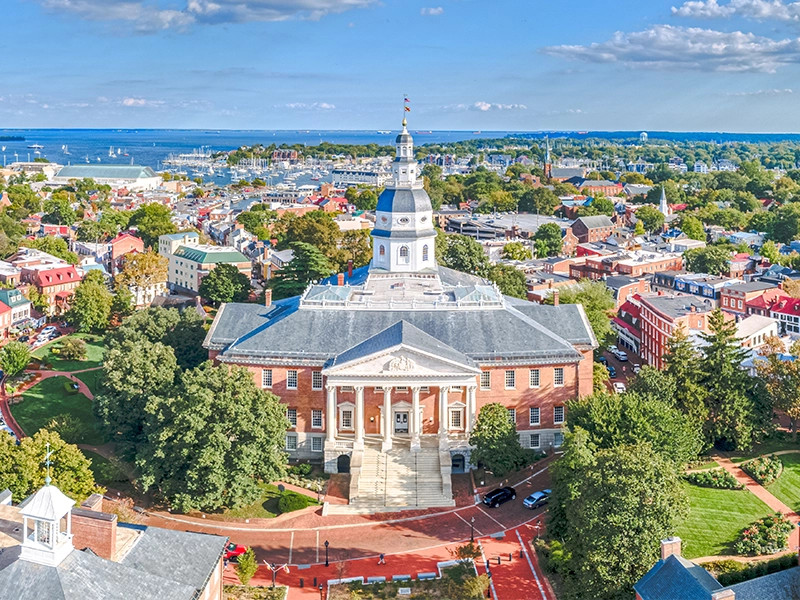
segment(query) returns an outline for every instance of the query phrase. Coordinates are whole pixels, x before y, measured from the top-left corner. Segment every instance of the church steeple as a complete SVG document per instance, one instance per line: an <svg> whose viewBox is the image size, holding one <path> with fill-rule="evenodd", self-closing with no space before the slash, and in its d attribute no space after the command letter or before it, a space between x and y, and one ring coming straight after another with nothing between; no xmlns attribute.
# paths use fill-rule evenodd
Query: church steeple
<svg viewBox="0 0 800 600"><path fill-rule="evenodd" d="M660 200L659 210L665 217L672 213L671 212L667 200L664 186L662 185L661 195Z"/></svg>

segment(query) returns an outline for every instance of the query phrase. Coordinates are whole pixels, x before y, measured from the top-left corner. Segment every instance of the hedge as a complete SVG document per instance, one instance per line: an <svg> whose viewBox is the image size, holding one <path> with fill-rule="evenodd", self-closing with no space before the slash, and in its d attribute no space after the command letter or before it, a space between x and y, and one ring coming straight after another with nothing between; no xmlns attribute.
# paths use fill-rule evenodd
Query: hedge
<svg viewBox="0 0 800 600"><path fill-rule="evenodd" d="M797 553L790 553L774 559L752 563L743 563L732 560L715 561L701 564L702 567L714 573L721 586L729 586L765 575L796 567L798 559Z"/></svg>
<svg viewBox="0 0 800 600"><path fill-rule="evenodd" d="M686 479L691 483L698 486L721 489L731 489L740 490L745 487L738 482L734 476L723 469L719 468L691 473L686 475Z"/></svg>
<svg viewBox="0 0 800 600"><path fill-rule="evenodd" d="M304 495L289 491L283 491L279 500L278 506L281 513L287 513L306 508L310 504L311 499Z"/></svg>

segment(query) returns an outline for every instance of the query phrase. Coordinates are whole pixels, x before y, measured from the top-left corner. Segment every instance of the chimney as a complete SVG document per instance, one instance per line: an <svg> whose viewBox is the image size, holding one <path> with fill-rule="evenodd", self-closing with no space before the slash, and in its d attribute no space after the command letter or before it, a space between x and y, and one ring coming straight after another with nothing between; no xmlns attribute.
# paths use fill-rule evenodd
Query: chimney
<svg viewBox="0 0 800 600"><path fill-rule="evenodd" d="M348 278L352 278L353 272L353 268L354 264L352 259L349 259L347 263L347 272Z"/></svg>
<svg viewBox="0 0 800 600"><path fill-rule="evenodd" d="M88 547L97 555L110 561L116 553L117 531L117 515L100 512L95 508L86 508L83 504L80 508L73 508L71 514L73 540L72 541L74 548L81 550Z"/></svg>
<svg viewBox="0 0 800 600"><path fill-rule="evenodd" d="M339 286L343 286L344 284L344 273L339 273L337 276L337 285Z"/></svg>
<svg viewBox="0 0 800 600"><path fill-rule="evenodd" d="M265 292L265 307L267 307L271 306L272 302L272 290L270 289L266 289Z"/></svg>
<svg viewBox="0 0 800 600"><path fill-rule="evenodd" d="M675 536L674 536L661 540L661 559L664 560L672 555L681 556L681 538Z"/></svg>
<svg viewBox="0 0 800 600"><path fill-rule="evenodd" d="M558 289L554 289L552 294L553 302L553 306L559 306L559 293Z"/></svg>
<svg viewBox="0 0 800 600"><path fill-rule="evenodd" d="M730 589L724 589L719 591L711 593L711 600L735 600L735 591Z"/></svg>

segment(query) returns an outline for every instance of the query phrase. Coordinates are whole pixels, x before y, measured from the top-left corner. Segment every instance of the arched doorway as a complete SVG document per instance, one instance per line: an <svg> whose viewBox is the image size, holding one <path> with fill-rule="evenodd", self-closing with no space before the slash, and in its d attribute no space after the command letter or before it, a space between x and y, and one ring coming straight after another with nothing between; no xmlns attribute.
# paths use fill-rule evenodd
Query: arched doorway
<svg viewBox="0 0 800 600"><path fill-rule="evenodd" d="M460 454L453 455L451 460L452 464L451 473L465 473L465 459L464 455Z"/></svg>
<svg viewBox="0 0 800 600"><path fill-rule="evenodd" d="M350 455L342 454L337 459L337 472L341 474L344 473L350 473Z"/></svg>

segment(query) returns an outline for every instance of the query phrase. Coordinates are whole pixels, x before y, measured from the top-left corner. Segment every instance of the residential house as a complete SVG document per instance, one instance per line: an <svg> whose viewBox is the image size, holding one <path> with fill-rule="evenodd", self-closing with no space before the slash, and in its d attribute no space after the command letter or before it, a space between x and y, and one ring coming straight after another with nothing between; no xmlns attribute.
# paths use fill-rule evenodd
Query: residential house
<svg viewBox="0 0 800 600"><path fill-rule="evenodd" d="M778 321L772 318L758 315L751 315L737 322L737 331L736 336L740 341L742 347L756 349L762 346L769 337L779 337L779 328Z"/></svg>
<svg viewBox="0 0 800 600"><path fill-rule="evenodd" d="M604 282L614 295L617 308L619 308L630 298L637 294L641 295L650 293L650 284L648 279L642 277L636 278L625 275L615 275L604 278Z"/></svg>
<svg viewBox="0 0 800 600"><path fill-rule="evenodd" d="M601 180L592 180L584 179L578 183L577 188L582 194L586 194L593 197L598 194L602 194L608 197L621 196L624 192L623 185L617 182Z"/></svg>
<svg viewBox="0 0 800 600"><path fill-rule="evenodd" d="M25 321L31 317L31 310L32 304L18 289L0 289L0 302L11 308L11 324L15 325Z"/></svg>
<svg viewBox="0 0 800 600"><path fill-rule="evenodd" d="M580 243L604 241L608 237L613 234L616 226L610 218L604 215L581 217L572 224L572 232L577 238Z"/></svg>
<svg viewBox="0 0 800 600"><path fill-rule="evenodd" d="M12 326L12 309L4 303L0 301L0 341L4 341L8 339L9 335L9 330Z"/></svg>
<svg viewBox="0 0 800 600"><path fill-rule="evenodd" d="M611 324L612 329L617 335L617 345L625 348L636 354L640 354L641 346L641 305L638 295L634 295L623 303L619 308L615 317L613 317Z"/></svg>
<svg viewBox="0 0 800 600"><path fill-rule="evenodd" d="M49 307L46 312L50 314L61 314L69 309L69 299L82 280L74 265L58 267L33 271L30 275L29 282L35 286L40 294L47 296Z"/></svg>
<svg viewBox="0 0 800 600"><path fill-rule="evenodd" d="M786 294L775 299L769 309L769 316L778 321L781 334L795 334L800 333L800 299L791 297Z"/></svg>
<svg viewBox="0 0 800 600"><path fill-rule="evenodd" d="M120 233L113 239L109 243L111 250L110 260L115 264L125 255L133 252L142 253L144 250L144 243L141 238L135 236L129 233Z"/></svg>
<svg viewBox="0 0 800 600"><path fill-rule="evenodd" d="M159 254L168 258L169 262L168 279L169 289L197 294L203 277L220 264L232 264L250 279L252 272L252 265L249 259L240 252L234 248L199 244L199 235L195 232L176 233L159 236Z"/></svg>
<svg viewBox="0 0 800 600"><path fill-rule="evenodd" d="M773 305L781 298L787 295L780 287L775 287L765 291L764 293L750 300L746 300L746 314L753 315L770 316L770 311Z"/></svg>
<svg viewBox="0 0 800 600"><path fill-rule="evenodd" d="M796 567L761 576L728 586L724 586L700 565L695 564L681 556L681 538L673 537L661 541L661 558L633 587L637 600L797 600L797 591L800 587L800 568Z"/></svg>
<svg viewBox="0 0 800 600"><path fill-rule="evenodd" d="M777 289L775 285L771 283L760 281L754 281L725 286L720 290L720 305L723 311L729 312L736 315L748 315L747 307L750 302L767 292L769 290Z"/></svg>
<svg viewBox="0 0 800 600"><path fill-rule="evenodd" d="M678 292L690 294L713 300L716 306L719 306L720 298L722 290L727 286L743 283L741 279L727 277L710 275L702 273L687 273L677 275L674 279L674 290Z"/></svg>

